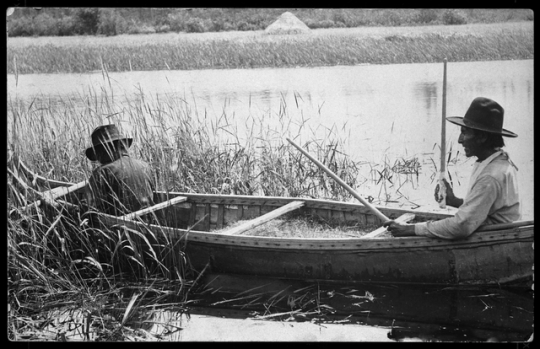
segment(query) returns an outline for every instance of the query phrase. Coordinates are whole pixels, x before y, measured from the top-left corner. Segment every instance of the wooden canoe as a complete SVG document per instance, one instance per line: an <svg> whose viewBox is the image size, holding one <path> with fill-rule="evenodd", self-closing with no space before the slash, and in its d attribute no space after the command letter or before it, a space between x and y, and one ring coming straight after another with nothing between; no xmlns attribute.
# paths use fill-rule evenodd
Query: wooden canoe
<svg viewBox="0 0 540 349"><path fill-rule="evenodd" d="M217 273L251 275L265 277L305 280L320 280L347 283L362 282L437 285L498 285L531 281L533 273L533 245L534 221L523 221L482 227L466 239L452 241L425 237L381 238L344 237L340 238L284 238L250 235L250 229L240 232L226 228L240 220L251 222L263 216L277 215L276 210L287 208L280 218L303 217L317 217L331 226L344 225L377 225L382 222L362 204L316 199L155 192L156 204L179 197L176 204L162 208L164 223L149 225L137 219L100 214L100 220L107 226L121 225L141 231L151 230L168 236L170 241L182 241L181 246L192 268L197 271L208 270ZM452 215L416 210L408 210L376 206L385 216L394 219L408 213L414 213L416 222L443 219ZM38 185L47 188L73 185L69 183L48 180L31 172L22 164L21 170ZM62 198L67 202L78 203L84 188L80 188Z"/></svg>

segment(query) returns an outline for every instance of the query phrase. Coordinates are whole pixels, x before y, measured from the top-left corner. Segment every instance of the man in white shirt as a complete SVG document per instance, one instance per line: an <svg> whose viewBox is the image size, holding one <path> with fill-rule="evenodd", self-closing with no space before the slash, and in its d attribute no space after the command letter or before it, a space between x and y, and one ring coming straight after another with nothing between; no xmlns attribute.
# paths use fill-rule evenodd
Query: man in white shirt
<svg viewBox="0 0 540 349"><path fill-rule="evenodd" d="M458 141L464 148L466 157L476 156L477 160L472 172L467 193L464 199L457 198L449 184L445 183L447 188L446 203L458 209L454 217L441 220L414 224L406 224L390 221L383 224L395 237L414 236L424 236L447 239L457 239L466 238L482 225L513 222L520 219L521 215L517 176L517 168L510 159L508 154L500 148L504 147L503 137L518 137L514 132L503 129L504 110L497 102L483 97L477 97L472 103L464 117L447 117L448 121L461 126L461 132Z"/></svg>

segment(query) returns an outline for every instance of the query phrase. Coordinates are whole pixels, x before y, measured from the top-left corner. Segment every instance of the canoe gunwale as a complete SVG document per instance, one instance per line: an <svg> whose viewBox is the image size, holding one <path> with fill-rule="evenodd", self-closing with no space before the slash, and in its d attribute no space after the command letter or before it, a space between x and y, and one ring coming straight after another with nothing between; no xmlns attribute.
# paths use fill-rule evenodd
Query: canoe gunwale
<svg viewBox="0 0 540 349"><path fill-rule="evenodd" d="M250 247L258 249L277 249L310 250L319 251L323 250L338 251L377 251L401 249L434 249L438 250L451 248L465 249L504 243L520 241L527 243L533 241L534 225L528 225L520 226L509 229L479 232L475 233L466 239L456 240L448 240L425 237L376 238L366 239L352 237L336 238L311 238L275 237L240 235L228 235L218 233L166 227L130 220L122 220L114 216L103 214L99 214L101 221L107 225L113 227L125 226L132 229L150 229L156 232L164 231L168 235L177 239L183 239L187 242L240 247Z"/></svg>

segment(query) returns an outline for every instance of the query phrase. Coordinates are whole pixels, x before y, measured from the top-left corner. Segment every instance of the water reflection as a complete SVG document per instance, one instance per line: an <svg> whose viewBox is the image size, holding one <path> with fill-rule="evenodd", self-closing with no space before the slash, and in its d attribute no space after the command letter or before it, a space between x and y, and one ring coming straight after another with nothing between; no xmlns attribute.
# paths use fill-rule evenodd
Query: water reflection
<svg viewBox="0 0 540 349"><path fill-rule="evenodd" d="M438 89L441 85L433 82L431 83L419 83L417 89L423 94L423 98L425 103L425 107L423 109L427 111L426 115L436 115L437 113L436 109L438 105L437 102L438 98L441 94Z"/></svg>
<svg viewBox="0 0 540 349"><path fill-rule="evenodd" d="M374 285L358 284L347 286L245 277L236 275L210 274L205 277L205 286L194 297L199 299L197 308L191 309L196 313L215 314L228 309L243 313L246 317L284 321L303 321L384 326L389 328L388 338L398 340L414 337L421 340L436 341L525 341L531 336L533 327L533 305L532 292L527 289L471 288L430 288L399 285Z"/></svg>

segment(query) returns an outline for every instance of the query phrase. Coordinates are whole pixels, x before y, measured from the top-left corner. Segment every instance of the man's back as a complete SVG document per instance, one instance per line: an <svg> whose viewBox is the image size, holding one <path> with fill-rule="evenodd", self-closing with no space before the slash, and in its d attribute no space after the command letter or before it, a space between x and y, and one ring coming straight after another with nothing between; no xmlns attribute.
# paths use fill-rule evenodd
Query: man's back
<svg viewBox="0 0 540 349"><path fill-rule="evenodd" d="M151 171L148 164L140 160L124 155L117 160L101 166L94 170L90 179L87 194L88 204L105 213L116 215L121 215L139 210L145 207L153 205L153 187L151 179Z"/></svg>
<svg viewBox="0 0 540 349"><path fill-rule="evenodd" d="M507 223L519 220L521 218L519 194L516 169L510 161L507 154L503 153L499 155L484 168L478 179L484 181L489 181L493 182L493 189L496 193L495 198L491 206L486 219L482 224L490 224Z"/></svg>

